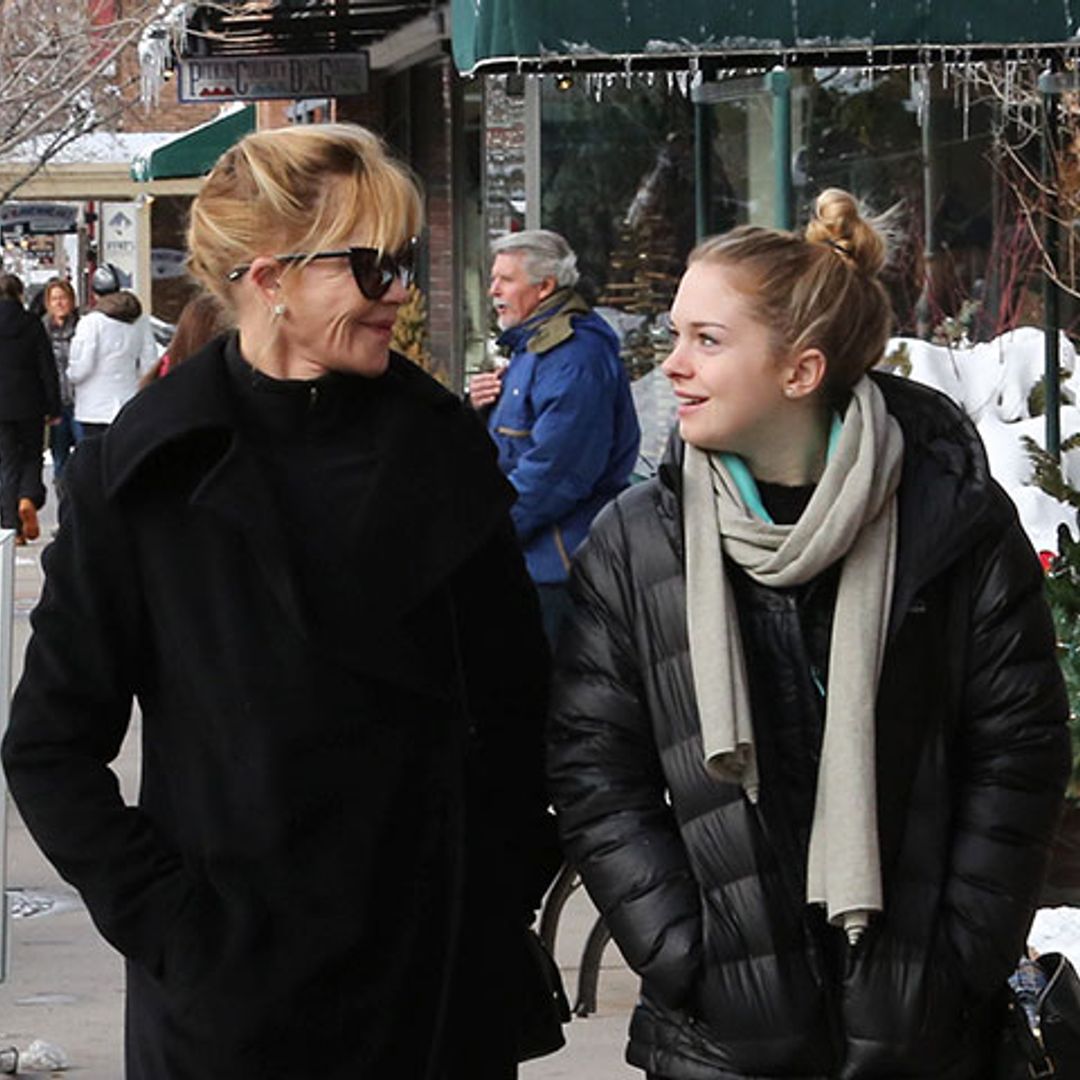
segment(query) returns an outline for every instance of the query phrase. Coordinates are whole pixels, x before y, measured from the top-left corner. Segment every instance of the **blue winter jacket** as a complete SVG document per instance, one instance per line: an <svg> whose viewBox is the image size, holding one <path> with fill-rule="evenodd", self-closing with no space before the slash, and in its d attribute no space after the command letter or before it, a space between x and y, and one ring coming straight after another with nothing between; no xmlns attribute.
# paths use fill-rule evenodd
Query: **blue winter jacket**
<svg viewBox="0 0 1080 1080"><path fill-rule="evenodd" d="M488 429L498 448L499 465L518 493L512 516L532 580L538 583L558 583L567 580L570 558L583 540L594 517L611 498L626 487L638 454L640 432L624 367L620 359L618 338L607 323L570 290L559 290L526 321L503 332L498 343L511 349L511 361L502 381L502 391L488 419Z"/></svg>

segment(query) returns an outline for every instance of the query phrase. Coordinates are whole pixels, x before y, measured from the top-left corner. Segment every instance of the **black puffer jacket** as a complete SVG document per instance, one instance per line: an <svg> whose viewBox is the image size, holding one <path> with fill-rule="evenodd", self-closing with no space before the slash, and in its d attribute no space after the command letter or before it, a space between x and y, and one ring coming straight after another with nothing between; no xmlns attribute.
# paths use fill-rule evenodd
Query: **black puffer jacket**
<svg viewBox="0 0 1080 1080"><path fill-rule="evenodd" d="M739 789L706 774L688 654L677 445L658 478L625 492L598 520L571 577L575 611L562 640L549 753L553 792L567 849L629 963L642 975L644 993L631 1025L630 1062L671 1080L721 1080L728 1077L877 1078L919 1077L958 1080L984 1076L1004 983L1022 949L1068 772L1067 708L1038 566L1007 497L989 477L984 452L971 425L946 398L914 384L883 376L878 382L905 435L896 589L877 712L878 805L885 907L854 950L805 900L805 847L778 759L791 758L792 734L767 730L796 714L795 726L813 732L817 709L807 668L813 661L822 615L812 596L738 588L756 728L779 752L762 763L762 800L754 807Z"/></svg>

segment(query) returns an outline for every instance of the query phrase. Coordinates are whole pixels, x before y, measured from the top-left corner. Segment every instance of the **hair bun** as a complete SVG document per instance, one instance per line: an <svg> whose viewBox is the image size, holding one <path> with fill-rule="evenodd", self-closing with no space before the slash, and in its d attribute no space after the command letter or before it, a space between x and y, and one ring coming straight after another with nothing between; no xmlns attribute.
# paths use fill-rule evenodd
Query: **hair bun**
<svg viewBox="0 0 1080 1080"><path fill-rule="evenodd" d="M820 193L814 203L814 213L804 232L807 242L825 244L850 261L859 269L871 276L877 275L886 264L888 253L887 238L878 221L864 217L854 196L840 188L829 188Z"/></svg>

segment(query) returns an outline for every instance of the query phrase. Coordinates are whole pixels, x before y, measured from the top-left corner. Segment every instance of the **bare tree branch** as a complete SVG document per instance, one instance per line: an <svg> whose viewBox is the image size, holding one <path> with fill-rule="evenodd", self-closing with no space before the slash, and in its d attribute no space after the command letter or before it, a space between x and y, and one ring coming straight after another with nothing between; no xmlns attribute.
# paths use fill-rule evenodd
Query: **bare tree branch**
<svg viewBox="0 0 1080 1080"><path fill-rule="evenodd" d="M126 0L121 15L114 0L75 2L68 0L0 0L0 160L26 164L6 190L0 192L0 202L7 198L74 140L100 127L114 124L122 113L136 104L138 73L130 59L142 34L169 7L160 0Z"/></svg>

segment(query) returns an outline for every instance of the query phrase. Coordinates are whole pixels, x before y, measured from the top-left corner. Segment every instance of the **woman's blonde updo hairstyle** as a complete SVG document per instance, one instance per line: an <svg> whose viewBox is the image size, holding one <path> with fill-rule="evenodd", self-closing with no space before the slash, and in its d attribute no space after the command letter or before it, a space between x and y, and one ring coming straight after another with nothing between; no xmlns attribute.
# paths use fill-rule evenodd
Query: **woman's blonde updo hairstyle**
<svg viewBox="0 0 1080 1080"><path fill-rule="evenodd" d="M422 226L422 203L417 183L406 166L392 158L381 140L368 130L350 123L294 126L252 133L221 156L192 204L188 234L188 270L231 311L235 307L228 272L261 256L343 248L359 226L365 229L364 245L396 253Z"/></svg>
<svg viewBox="0 0 1080 1080"><path fill-rule="evenodd" d="M891 304L878 276L887 261L888 243L881 221L863 217L855 197L836 188L824 190L815 200L814 213L803 235L755 226L741 226L726 234L704 240L690 253L689 266L699 262L722 265L738 272L756 318L772 330L778 356L817 347L826 358L825 394L834 405L843 405L853 384L883 356L892 325Z"/></svg>

